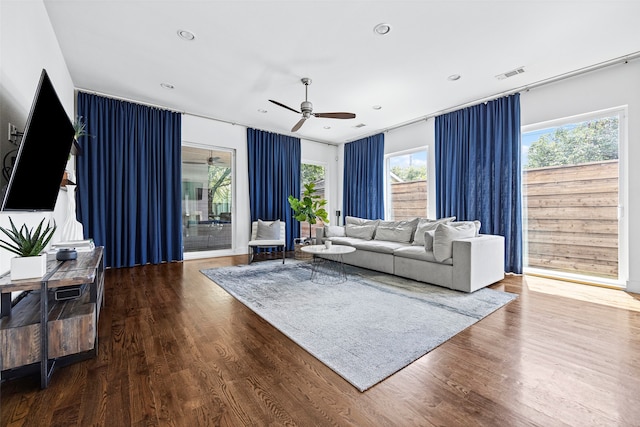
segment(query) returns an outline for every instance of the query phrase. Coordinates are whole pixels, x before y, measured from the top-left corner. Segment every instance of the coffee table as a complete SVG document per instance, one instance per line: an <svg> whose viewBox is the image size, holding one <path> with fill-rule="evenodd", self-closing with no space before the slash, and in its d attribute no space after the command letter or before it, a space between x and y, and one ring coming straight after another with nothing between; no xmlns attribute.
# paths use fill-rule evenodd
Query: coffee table
<svg viewBox="0 0 640 427"><path fill-rule="evenodd" d="M313 255L311 281L322 284L333 283L341 283L347 280L346 270L344 269L343 255L355 252L356 248L350 246L340 245L333 245L327 249L325 245L309 245L301 248L302 251ZM319 255L331 257L327 259Z"/></svg>

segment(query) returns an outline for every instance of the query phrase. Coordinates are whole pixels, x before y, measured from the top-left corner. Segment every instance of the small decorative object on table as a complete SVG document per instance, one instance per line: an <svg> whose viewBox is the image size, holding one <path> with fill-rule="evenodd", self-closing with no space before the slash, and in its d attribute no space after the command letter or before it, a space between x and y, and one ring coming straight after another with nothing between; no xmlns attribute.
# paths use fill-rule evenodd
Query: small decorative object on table
<svg viewBox="0 0 640 427"><path fill-rule="evenodd" d="M56 228L55 221L53 227L49 223L43 230L44 218L35 230L27 228L26 223L18 230L10 217L11 230L0 227L0 229L10 240L0 240L0 247L18 255L18 256L11 259L11 280L18 280L42 277L46 274L47 266L47 255L42 253L44 249L52 238Z"/></svg>

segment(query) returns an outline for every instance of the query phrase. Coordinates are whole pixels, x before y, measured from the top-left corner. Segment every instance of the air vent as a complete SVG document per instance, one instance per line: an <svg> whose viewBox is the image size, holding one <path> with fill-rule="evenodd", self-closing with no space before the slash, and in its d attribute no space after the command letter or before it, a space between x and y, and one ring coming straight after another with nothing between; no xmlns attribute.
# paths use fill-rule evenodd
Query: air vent
<svg viewBox="0 0 640 427"><path fill-rule="evenodd" d="M366 124L362 123L360 123L354 126L356 128L361 128L366 126Z"/></svg>
<svg viewBox="0 0 640 427"><path fill-rule="evenodd" d="M520 67L511 71L495 76L497 79L502 80L525 72L524 67Z"/></svg>

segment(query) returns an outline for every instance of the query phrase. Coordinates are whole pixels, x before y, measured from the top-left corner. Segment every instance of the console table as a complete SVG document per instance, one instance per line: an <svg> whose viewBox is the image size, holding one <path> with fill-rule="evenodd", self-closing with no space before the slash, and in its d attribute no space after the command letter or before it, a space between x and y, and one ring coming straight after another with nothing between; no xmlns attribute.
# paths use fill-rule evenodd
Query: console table
<svg viewBox="0 0 640 427"><path fill-rule="evenodd" d="M47 388L55 366L62 366L97 355L98 335L97 331L100 309L104 304L104 272L103 247L98 247L88 252L78 252L77 260L57 261L54 254L48 255L47 272L43 278L21 280L12 282L8 273L0 278L0 292L2 306L0 324L0 362L3 381L40 371L41 388ZM50 294L50 290L75 285L88 285L78 298L57 302ZM13 291L27 291L26 297L21 298L12 308L11 295Z"/></svg>

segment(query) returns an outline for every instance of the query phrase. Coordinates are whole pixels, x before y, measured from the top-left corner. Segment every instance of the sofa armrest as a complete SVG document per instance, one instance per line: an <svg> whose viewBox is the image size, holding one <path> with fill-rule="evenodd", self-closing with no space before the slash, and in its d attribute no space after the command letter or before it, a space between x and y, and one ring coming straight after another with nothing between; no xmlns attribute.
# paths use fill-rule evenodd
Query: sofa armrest
<svg viewBox="0 0 640 427"><path fill-rule="evenodd" d="M462 239L453 241L453 279L452 288L463 291L471 292L499 281L504 278L504 237L497 235L480 235L472 238Z"/></svg>

